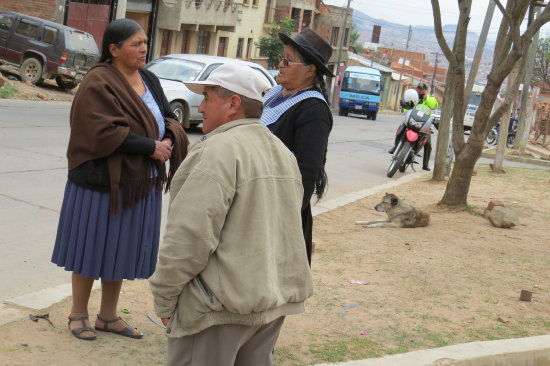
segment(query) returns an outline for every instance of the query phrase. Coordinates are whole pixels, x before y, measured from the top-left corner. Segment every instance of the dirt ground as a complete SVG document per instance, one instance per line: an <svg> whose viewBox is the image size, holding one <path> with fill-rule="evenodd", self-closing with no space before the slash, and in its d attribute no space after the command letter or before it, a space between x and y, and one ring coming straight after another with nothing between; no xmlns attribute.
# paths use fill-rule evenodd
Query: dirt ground
<svg viewBox="0 0 550 366"><path fill-rule="evenodd" d="M14 68L4 65L0 65L0 73L6 83L4 86L0 88L0 98L12 99L29 100L58 101L72 101L76 92L77 88L70 90L64 90L58 87L54 80L45 80L40 86L22 82L18 73Z"/></svg>
<svg viewBox="0 0 550 366"><path fill-rule="evenodd" d="M384 214L374 211L373 207L386 192L382 192L316 217L314 225L315 253L313 257L314 296L306 302L306 313L286 318L273 358L276 365L301 365L366 358L473 341L532 336L550 333L550 241L547 234L550 221L550 171L506 167L507 174L493 174L486 165L478 165L478 175L473 177L469 195L469 206L462 210L452 210L437 205L445 189L445 183L431 181L428 175L390 190L409 203L432 214L429 227L410 229L368 229L353 224L357 220L385 219ZM68 332L66 316L70 309L70 298L40 311L23 309L34 315L49 314L53 326L42 320L21 319L0 328L0 364L5 365L162 365L165 359L164 331L148 319L146 314L154 314L147 281L125 281L119 307L130 312L121 316L147 334L141 341L101 332L95 342L79 341ZM511 229L494 228L480 215L491 199L500 200L520 215L520 225ZM95 315L99 306L99 291L92 293L90 313ZM518 301L521 290L533 291L532 302ZM355 284L348 281L368 281L370 284Z"/></svg>
<svg viewBox="0 0 550 366"><path fill-rule="evenodd" d="M412 229L368 229L353 224L357 220L385 219L385 215L372 209L386 192L381 192L327 213L315 217L314 232L316 251L313 257L314 296L306 302L306 313L286 318L273 358L276 365L287 366L360 359L473 341L532 336L550 333L550 241L547 233L550 222L550 171L510 168L505 165L507 174L493 174L486 165L478 165L478 174L473 177L468 198L469 206L461 210L452 210L437 205L445 189L445 182L432 182L429 176L395 187L391 191L407 202L432 214L429 227ZM53 325L42 319L34 322L27 318L0 327L0 365L163 365L165 358L165 339L163 330L148 319L147 314L154 314L147 281L126 281L123 286L119 305L130 312L121 316L147 334L141 341L99 332L96 342L79 341L68 332L66 315L70 310L70 298L43 310L19 309L34 315L48 314ZM75 91L64 91L47 82L45 86L30 86L13 79L16 75L0 69L7 81L18 92L10 98L71 101ZM520 215L520 225L511 229L494 228L480 215L491 199L501 200ZM99 306L99 291L94 291L90 303L90 315L97 313ZM518 301L521 290L533 291L532 302ZM368 281L368 285L349 282Z"/></svg>

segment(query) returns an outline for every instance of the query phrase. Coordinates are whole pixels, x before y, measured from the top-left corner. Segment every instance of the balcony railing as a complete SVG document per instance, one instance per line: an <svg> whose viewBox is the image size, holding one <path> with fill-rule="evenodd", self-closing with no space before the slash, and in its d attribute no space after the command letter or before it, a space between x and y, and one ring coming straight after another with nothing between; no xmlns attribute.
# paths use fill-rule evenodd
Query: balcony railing
<svg viewBox="0 0 550 366"><path fill-rule="evenodd" d="M159 7L158 27L173 30L180 30L181 25L200 25L221 27L227 30L236 26L239 18L239 12L242 5L231 0L185 0L181 1L175 1L168 5L164 2L160 2Z"/></svg>

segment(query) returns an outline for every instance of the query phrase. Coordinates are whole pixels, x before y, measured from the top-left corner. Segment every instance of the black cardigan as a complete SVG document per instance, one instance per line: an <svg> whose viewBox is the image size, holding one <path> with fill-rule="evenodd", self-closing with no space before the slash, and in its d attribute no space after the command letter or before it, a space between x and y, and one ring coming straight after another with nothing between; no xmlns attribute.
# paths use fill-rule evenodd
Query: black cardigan
<svg viewBox="0 0 550 366"><path fill-rule="evenodd" d="M97 191L109 192L110 188L110 183L106 157L86 162L68 172L68 179L72 182L85 188ZM159 80L152 72L140 68L139 73L147 85L157 104L164 118L170 118L177 119L163 91ZM116 150L118 152L128 154L141 154L149 156L154 153L156 146L153 139L130 132L126 138ZM164 137L174 139L170 131L166 129Z"/></svg>
<svg viewBox="0 0 550 366"><path fill-rule="evenodd" d="M333 125L332 114L327 104L318 98L311 98L301 101L290 108L273 124L268 126L273 133L293 152L297 160L302 177L302 181L304 189L303 208L308 207L315 188L315 183L323 173L325 156L328 143L328 137Z"/></svg>
<svg viewBox="0 0 550 366"><path fill-rule="evenodd" d="M299 102L290 108L274 123L268 126L273 133L295 154L301 174L304 193L301 214L303 232L308 260L311 266L312 244L312 231L313 221L310 202L315 189L315 183L324 173L324 166L329 135L333 124L332 114L327 104L318 98L310 98Z"/></svg>

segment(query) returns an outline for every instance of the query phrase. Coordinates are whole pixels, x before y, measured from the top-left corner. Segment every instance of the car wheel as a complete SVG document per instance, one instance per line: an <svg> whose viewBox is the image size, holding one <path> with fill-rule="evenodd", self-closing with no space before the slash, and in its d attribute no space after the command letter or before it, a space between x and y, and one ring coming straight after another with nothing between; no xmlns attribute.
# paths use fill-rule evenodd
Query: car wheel
<svg viewBox="0 0 550 366"><path fill-rule="evenodd" d="M183 125L185 121L186 109L186 107L180 102L175 101L175 102L170 103L170 105L179 122Z"/></svg>
<svg viewBox="0 0 550 366"><path fill-rule="evenodd" d="M37 59L32 57L24 60L20 67L20 71L21 77L24 82L28 81L34 84L38 83L42 81L42 63Z"/></svg>
<svg viewBox="0 0 550 366"><path fill-rule="evenodd" d="M59 76L55 79L58 86L63 89L69 90L73 89L79 84L72 80L64 80L60 77Z"/></svg>

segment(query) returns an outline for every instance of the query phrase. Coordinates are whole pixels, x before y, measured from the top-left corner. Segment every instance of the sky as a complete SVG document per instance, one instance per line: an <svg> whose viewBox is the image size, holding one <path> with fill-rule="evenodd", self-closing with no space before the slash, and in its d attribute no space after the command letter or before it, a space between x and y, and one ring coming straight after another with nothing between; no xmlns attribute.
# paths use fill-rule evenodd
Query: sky
<svg viewBox="0 0 550 366"><path fill-rule="evenodd" d="M421 25L433 27L433 14L430 0L358 0L351 0L350 8L358 10L372 18L381 19L398 24L407 25ZM470 15L471 19L467 30L480 34L489 2L489 0L473 0ZM439 0L442 20L442 25L457 23L459 12L457 0ZM488 36L489 39L496 39L499 25L502 17L498 8L496 6ZM333 5L346 7L348 0L322 0L327 5ZM550 37L550 25L548 24L541 29L541 36ZM502 0L502 4L506 4L506 0Z"/></svg>

